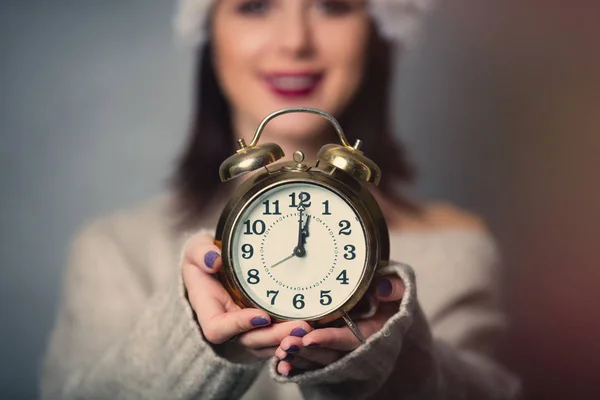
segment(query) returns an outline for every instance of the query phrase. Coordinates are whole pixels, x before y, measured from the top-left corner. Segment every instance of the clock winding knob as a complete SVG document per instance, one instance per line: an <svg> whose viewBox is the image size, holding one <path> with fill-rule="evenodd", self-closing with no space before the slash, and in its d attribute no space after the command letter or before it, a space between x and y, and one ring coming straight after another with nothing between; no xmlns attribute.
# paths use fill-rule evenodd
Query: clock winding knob
<svg viewBox="0 0 600 400"><path fill-rule="evenodd" d="M301 163L303 162L305 157L304 153L300 151L295 151L297 152L294 152L293 158L296 163Z"/></svg>

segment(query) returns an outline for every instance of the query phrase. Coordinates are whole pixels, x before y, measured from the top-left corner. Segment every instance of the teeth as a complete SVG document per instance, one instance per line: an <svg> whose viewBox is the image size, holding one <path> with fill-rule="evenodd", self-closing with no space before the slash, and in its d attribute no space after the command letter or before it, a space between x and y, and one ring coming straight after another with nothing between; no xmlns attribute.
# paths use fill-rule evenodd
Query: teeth
<svg viewBox="0 0 600 400"><path fill-rule="evenodd" d="M270 78L271 84L282 90L299 90L306 89L314 85L316 78L311 76L300 76L296 77L274 77Z"/></svg>

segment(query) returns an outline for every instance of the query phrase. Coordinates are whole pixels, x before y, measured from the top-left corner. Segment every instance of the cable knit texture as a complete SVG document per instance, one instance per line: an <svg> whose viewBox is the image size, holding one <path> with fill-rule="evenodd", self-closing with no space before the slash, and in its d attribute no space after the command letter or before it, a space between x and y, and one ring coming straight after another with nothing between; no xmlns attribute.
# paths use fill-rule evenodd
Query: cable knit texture
<svg viewBox="0 0 600 400"><path fill-rule="evenodd" d="M497 257L494 243L486 233L478 231L443 229L434 231L391 233L392 257L405 263L394 262L379 273L397 275L405 282L406 292L395 315L361 347L324 368L289 377L279 376L275 369L276 361L238 360L234 342L213 347L205 341L186 297L180 274L180 256L183 244L190 236L172 228L171 197L166 197L132 211L122 212L90 224L79 233L74 241L64 281L64 295L45 359L42 374L42 399L65 399L286 399L513 399L519 391L518 381L491 358L494 344L505 328L504 316L497 302Z"/></svg>

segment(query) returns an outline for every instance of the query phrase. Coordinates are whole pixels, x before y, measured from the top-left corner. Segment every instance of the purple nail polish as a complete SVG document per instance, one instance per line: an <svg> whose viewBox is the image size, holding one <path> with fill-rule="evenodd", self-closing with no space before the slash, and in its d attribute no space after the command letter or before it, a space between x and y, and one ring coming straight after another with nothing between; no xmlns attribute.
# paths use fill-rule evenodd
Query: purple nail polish
<svg viewBox="0 0 600 400"><path fill-rule="evenodd" d="M286 356L280 360L283 361L289 362L291 361L295 358L294 357L292 354L286 354Z"/></svg>
<svg viewBox="0 0 600 400"><path fill-rule="evenodd" d="M302 337L306 335L307 333L305 329L301 327L297 327L299 328L295 328L291 333L291 336L300 337Z"/></svg>
<svg viewBox="0 0 600 400"><path fill-rule="evenodd" d="M304 347L311 348L318 348L321 346L317 343L313 343L309 344L306 346Z"/></svg>
<svg viewBox="0 0 600 400"><path fill-rule="evenodd" d="M294 345L292 345L286 350L284 350L288 353L295 354L299 353L300 350L298 346Z"/></svg>
<svg viewBox="0 0 600 400"><path fill-rule="evenodd" d="M204 257L204 261L205 265L209 268L212 268L215 261L220 255L215 251L210 251L206 253Z"/></svg>
<svg viewBox="0 0 600 400"><path fill-rule="evenodd" d="M388 297L392 292L392 286L391 282L387 279L383 279L378 283L377 288L378 294L383 297Z"/></svg>
<svg viewBox="0 0 600 400"><path fill-rule="evenodd" d="M269 321L266 318L262 317L255 317L250 320L252 327L257 327L269 325Z"/></svg>

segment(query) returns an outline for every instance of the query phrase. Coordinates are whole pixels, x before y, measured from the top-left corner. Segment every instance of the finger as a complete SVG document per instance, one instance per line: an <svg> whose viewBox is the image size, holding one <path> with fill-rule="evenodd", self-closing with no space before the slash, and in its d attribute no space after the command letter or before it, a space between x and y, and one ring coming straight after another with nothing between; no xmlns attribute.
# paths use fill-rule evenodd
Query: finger
<svg viewBox="0 0 600 400"><path fill-rule="evenodd" d="M276 350L275 356L282 360L288 361L292 359L288 355L294 356L299 355L300 351L303 346L302 342L302 338L293 336L287 336L282 340L280 345Z"/></svg>
<svg viewBox="0 0 600 400"><path fill-rule="evenodd" d="M295 356L290 362L294 368L294 373L296 369L305 370L310 371L308 370L313 370L324 367L322 366L324 365L316 363L306 359L300 356Z"/></svg>
<svg viewBox="0 0 600 400"><path fill-rule="evenodd" d="M232 299L219 282L211 276L188 264L183 267L183 277L188 293L188 299L197 316L201 329L207 341L217 344L228 340L232 337L257 327L262 327L270 324L270 317L266 312L252 308L241 309L233 303Z"/></svg>
<svg viewBox="0 0 600 400"><path fill-rule="evenodd" d="M189 263L185 263L182 268L182 276L188 295L189 300L197 314L203 311L212 316L216 314L231 311L236 311L240 309L233 301L231 297L220 282L212 276L207 274L195 265Z"/></svg>
<svg viewBox="0 0 600 400"><path fill-rule="evenodd" d="M290 336L302 337L314 329L305 321L288 321L279 323L257 330L245 333L238 338L238 341L244 346L254 349L275 346L279 346L281 342L285 337Z"/></svg>
<svg viewBox="0 0 600 400"><path fill-rule="evenodd" d="M307 360L318 364L322 366L328 365L338 360L344 356L347 353L326 348L307 348L305 347L300 350L299 356Z"/></svg>
<svg viewBox="0 0 600 400"><path fill-rule="evenodd" d="M303 338L303 343L305 347L312 346L313 348L317 345L322 348L326 348L332 350L347 352L351 351L359 347L361 343L351 331L348 327L343 327L339 328L323 328L312 331ZM366 334L361 330L363 336Z"/></svg>
<svg viewBox="0 0 600 400"><path fill-rule="evenodd" d="M361 344L360 342L347 326L338 328L327 328L317 329L309 333L303 337L303 343L305 347L313 349L318 346L319 347L344 352L348 352L358 348ZM364 337L368 338L383 328L386 321L398 311L397 305L392 303L384 303L379 306L378 310L374 316L364 320L357 321L356 326Z"/></svg>
<svg viewBox="0 0 600 400"><path fill-rule="evenodd" d="M285 376L289 376L294 368L292 364L290 362L286 361L280 361L277 366L277 372L281 375Z"/></svg>
<svg viewBox="0 0 600 400"><path fill-rule="evenodd" d="M288 348L287 347L285 351L282 347L277 347L275 353L275 358L276 356L279 360L286 361L291 361L297 353L296 351L288 352L290 353L287 352Z"/></svg>
<svg viewBox="0 0 600 400"><path fill-rule="evenodd" d="M275 356L281 360L290 361L297 356L320 365L328 365L336 361L342 357L345 353L323 348L310 348L303 345L302 340L298 338L288 337L283 340L281 345L275 352Z"/></svg>
<svg viewBox="0 0 600 400"><path fill-rule="evenodd" d="M377 332L382 329L387 320L397 312L398 312L398 308L397 304L393 303L381 303L376 313L373 317L363 320L355 322L357 327L365 338L368 338Z"/></svg>
<svg viewBox="0 0 600 400"><path fill-rule="evenodd" d="M303 346L302 338L301 337L293 336L286 336L281 342L281 343L279 347L284 350L283 351L294 354L298 354L300 350Z"/></svg>
<svg viewBox="0 0 600 400"><path fill-rule="evenodd" d="M186 263L190 263L198 267L203 271L210 274L213 274L219 271L222 266L221 251L219 247L215 245L213 240L209 235L203 234L197 234L187 241L184 247L184 260Z"/></svg>
<svg viewBox="0 0 600 400"><path fill-rule="evenodd" d="M277 372L284 376L291 376L302 372L306 370L312 370L317 369L321 367L319 365L303 359L301 357L297 357L290 361L280 361L277 366Z"/></svg>
<svg viewBox="0 0 600 400"><path fill-rule="evenodd" d="M249 330L270 324L269 317L260 310L249 308L218 314L212 317L204 317L198 316L199 321L204 335L207 340L212 343L217 344L225 342L233 337Z"/></svg>
<svg viewBox="0 0 600 400"><path fill-rule="evenodd" d="M376 287L376 295L379 300L383 302L388 302L401 300L404 294L405 290L405 286L403 282L400 278L393 276L388 276L380 278L377 282Z"/></svg>
<svg viewBox="0 0 600 400"><path fill-rule="evenodd" d="M270 358L276 355L276 350L279 348L274 346L272 347L257 349L249 349L250 352L254 355L259 358L266 359Z"/></svg>

